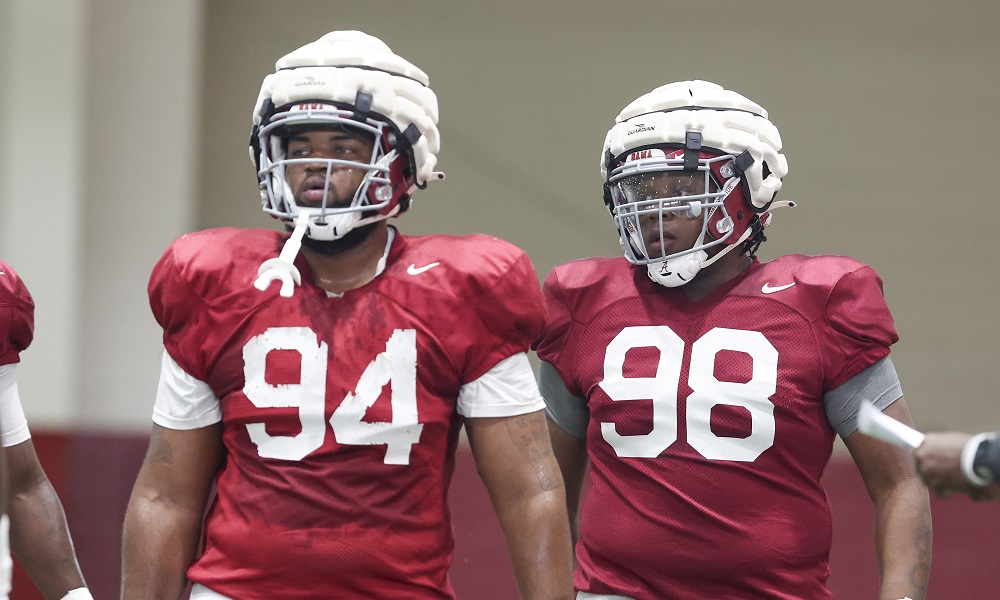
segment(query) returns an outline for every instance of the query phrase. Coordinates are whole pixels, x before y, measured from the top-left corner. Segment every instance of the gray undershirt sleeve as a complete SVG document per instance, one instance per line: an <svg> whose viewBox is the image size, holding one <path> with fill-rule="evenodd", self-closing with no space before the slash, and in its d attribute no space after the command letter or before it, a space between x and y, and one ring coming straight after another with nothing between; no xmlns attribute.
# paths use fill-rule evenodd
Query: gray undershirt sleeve
<svg viewBox="0 0 1000 600"><path fill-rule="evenodd" d="M589 409L585 400L574 395L569 391L556 370L551 364L545 361L540 361L539 372L539 387L545 402L545 409L548 416L562 429L567 433L577 438L585 438L589 419Z"/></svg>
<svg viewBox="0 0 1000 600"><path fill-rule="evenodd" d="M837 388L824 394L824 407L829 422L842 438L845 438L857 429L857 417L862 400L869 400L881 411L903 396L900 382L891 359L886 356L845 382Z"/></svg>

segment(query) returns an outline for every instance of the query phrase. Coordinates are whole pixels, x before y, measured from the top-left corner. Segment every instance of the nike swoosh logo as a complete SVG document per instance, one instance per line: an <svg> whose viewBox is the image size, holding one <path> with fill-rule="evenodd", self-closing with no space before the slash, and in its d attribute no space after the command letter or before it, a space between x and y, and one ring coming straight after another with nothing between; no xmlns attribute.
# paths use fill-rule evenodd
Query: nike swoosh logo
<svg viewBox="0 0 1000 600"><path fill-rule="evenodd" d="M421 274L437 266L439 266L440 262L434 262L421 267L416 267L416 264L411 264L407 269L407 273L413 276Z"/></svg>
<svg viewBox="0 0 1000 600"><path fill-rule="evenodd" d="M788 284L776 287L772 287L767 283L764 284L761 290L762 294L769 294L784 290L789 288L795 285L795 282L793 282Z"/></svg>

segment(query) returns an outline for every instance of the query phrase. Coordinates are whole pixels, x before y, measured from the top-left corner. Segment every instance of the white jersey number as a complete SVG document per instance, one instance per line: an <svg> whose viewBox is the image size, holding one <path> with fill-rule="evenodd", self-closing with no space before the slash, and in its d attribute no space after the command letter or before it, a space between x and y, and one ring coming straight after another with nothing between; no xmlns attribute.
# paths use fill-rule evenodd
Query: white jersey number
<svg viewBox="0 0 1000 600"><path fill-rule="evenodd" d="M693 343L687 384L693 391L687 398L685 419L688 443L707 459L751 462L772 445L775 437L774 404L768 399L776 392L778 352L760 332L719 328L715 328ZM678 392L685 345L683 340L667 326L638 326L624 328L607 347L604 364L604 378L599 385L613 401L652 400L652 429L648 434L620 435L614 422L601 422L601 431L604 438L615 450L619 457L654 458L677 440L678 418ZM751 434L744 438L721 437L712 432L710 422L712 408L718 405L738 406L747 410L751 419ZM753 367L751 379L744 383L720 381L714 376L715 358L720 351L736 351L750 355ZM654 377L626 377L623 373L626 354L630 349L652 347L659 351L659 360Z"/></svg>
<svg viewBox="0 0 1000 600"><path fill-rule="evenodd" d="M300 460L323 445L325 432L324 413L326 401L327 359L328 346L311 329L303 327L272 327L248 341L243 350L245 383L244 394L257 408L296 407L302 430L294 435L272 435L267 433L264 423L252 423L245 426L261 457L288 460ZM386 445L385 464L409 464L410 447L418 442L423 426L418 422L416 392L416 331L396 329L386 343L386 350L374 358L361 375L353 393L348 393L329 420L337 443L357 445ZM295 384L269 384L264 378L267 354L276 350L291 350L301 354L300 382ZM366 412L377 400L386 384L390 384L392 422L367 422L363 419Z"/></svg>

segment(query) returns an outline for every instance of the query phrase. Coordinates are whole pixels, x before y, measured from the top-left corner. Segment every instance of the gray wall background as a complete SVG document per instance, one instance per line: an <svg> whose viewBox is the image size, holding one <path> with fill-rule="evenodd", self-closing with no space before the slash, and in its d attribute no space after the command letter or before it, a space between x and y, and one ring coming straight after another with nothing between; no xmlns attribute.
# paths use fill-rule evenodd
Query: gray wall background
<svg viewBox="0 0 1000 600"><path fill-rule="evenodd" d="M893 353L914 418L921 428L1000 429L992 376L998 353L996 232L1000 211L994 177L1000 122L997 118L1000 6L990 1L931 2L926 0L626 3L578 2L409 2L213 0L3 0L0 11L0 140L0 254L23 274L38 301L37 341L24 356L20 390L33 427L147 430L161 347L144 295L147 273L172 238L186 231L222 225L275 226L259 209L255 177L246 150L251 111L262 79L280 56L332 29L361 29L377 36L427 72L440 101L442 144L439 166L449 177L416 195L414 208L395 223L406 233L486 231L526 248L542 277L554 265L580 256L618 254L616 234L601 199L598 159L605 133L619 110L636 96L669 81L702 77L738 91L766 107L782 135L790 170L780 197L797 201L800 207L778 211L760 254L764 259L791 252L847 254L873 265L881 274L901 338Z"/></svg>

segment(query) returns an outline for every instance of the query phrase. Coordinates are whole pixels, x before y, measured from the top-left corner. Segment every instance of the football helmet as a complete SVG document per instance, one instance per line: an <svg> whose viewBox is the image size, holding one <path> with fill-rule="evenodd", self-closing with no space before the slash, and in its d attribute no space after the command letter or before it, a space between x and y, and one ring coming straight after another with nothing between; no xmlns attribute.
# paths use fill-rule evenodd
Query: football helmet
<svg viewBox="0 0 1000 600"><path fill-rule="evenodd" d="M763 240L763 229L768 223L776 194L788 169L778 132L762 107L737 93L705 81L684 81L661 86L635 100L623 109L605 138L600 167L604 185L604 198L618 228L625 255L632 264L646 265L651 279L670 288L689 282L698 272L734 248L746 248L751 254ZM691 248L668 254L664 252L664 218L702 219L701 235ZM643 233L640 222L652 219L659 224L659 236ZM723 250L709 259L707 248L724 245Z"/></svg>
<svg viewBox="0 0 1000 600"><path fill-rule="evenodd" d="M306 236L318 240L338 240L354 228L400 214L409 207L411 194L444 175L434 171L439 144L437 99L424 72L395 53L382 41L359 31L335 31L278 59L275 72L264 79L254 110L249 153L256 166L263 211L290 224L298 222L300 213L308 213ZM374 139L374 149L367 161L287 157L288 136L295 131L325 128L360 132ZM300 206L286 180L286 168L295 163L325 163L327 181L319 207ZM334 168L360 169L367 172L349 203L334 202L330 181Z"/></svg>

